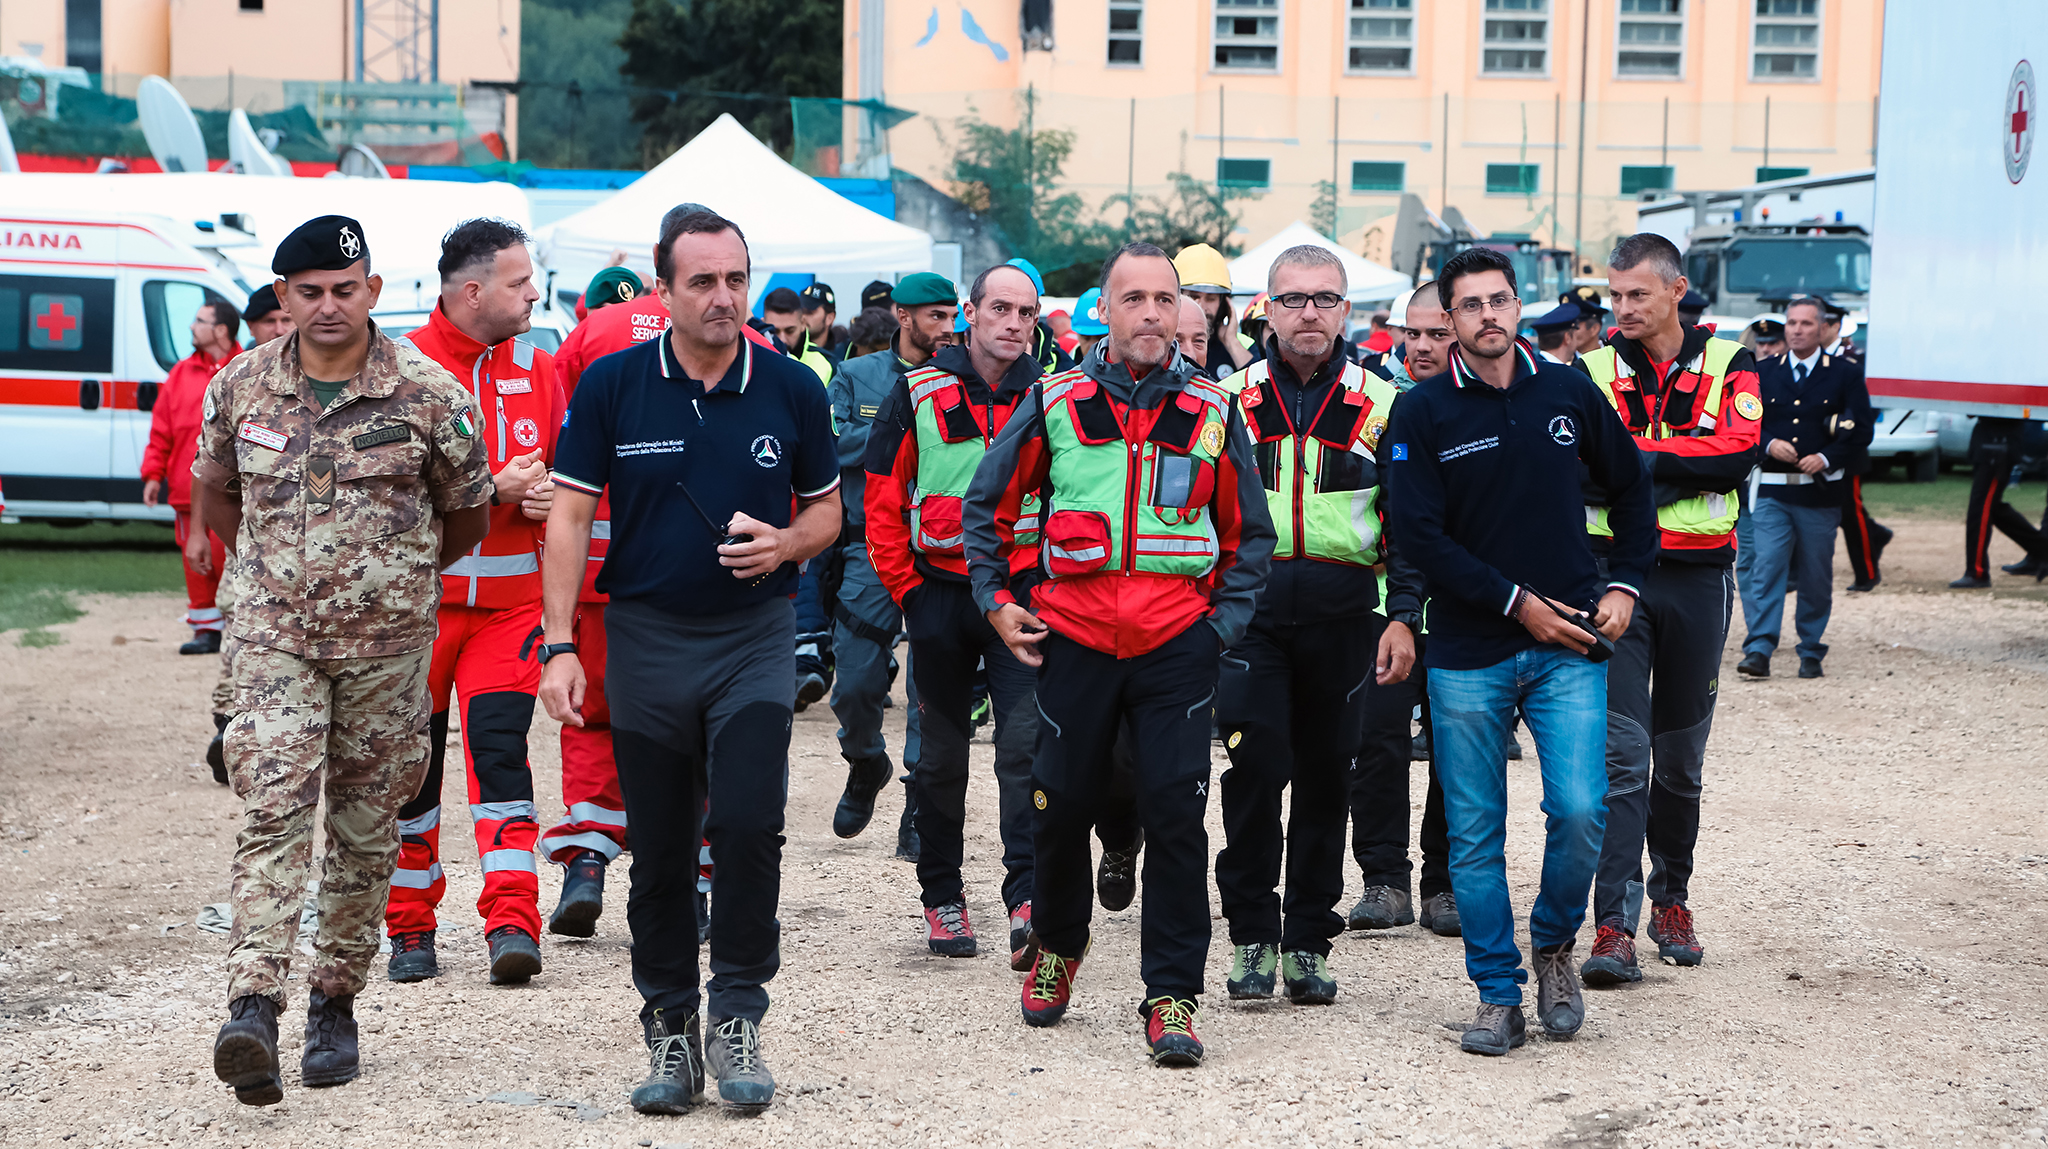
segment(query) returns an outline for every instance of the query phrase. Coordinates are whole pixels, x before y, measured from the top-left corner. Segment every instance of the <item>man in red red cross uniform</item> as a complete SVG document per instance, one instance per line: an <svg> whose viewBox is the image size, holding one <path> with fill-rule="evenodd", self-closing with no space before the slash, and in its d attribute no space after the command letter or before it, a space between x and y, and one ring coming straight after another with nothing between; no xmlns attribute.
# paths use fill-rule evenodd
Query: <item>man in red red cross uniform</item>
<svg viewBox="0 0 2048 1149"><path fill-rule="evenodd" d="M541 667L533 652L540 626L539 550L552 493L547 469L565 407L548 354L515 337L529 329L532 304L539 298L523 231L503 220L475 219L457 226L443 240L441 299L427 324L409 337L417 348L452 373L475 396L482 440L495 481L489 533L477 547L442 572L443 592L429 677L433 705L430 768L417 796L400 810L401 852L385 918L393 949L387 976L395 982L437 977L435 911L445 890L440 843L441 794L451 690L462 706L461 729L471 815L483 879L478 911L484 917L492 984L523 983L540 971L538 885L534 848L539 831L526 745Z"/></svg>

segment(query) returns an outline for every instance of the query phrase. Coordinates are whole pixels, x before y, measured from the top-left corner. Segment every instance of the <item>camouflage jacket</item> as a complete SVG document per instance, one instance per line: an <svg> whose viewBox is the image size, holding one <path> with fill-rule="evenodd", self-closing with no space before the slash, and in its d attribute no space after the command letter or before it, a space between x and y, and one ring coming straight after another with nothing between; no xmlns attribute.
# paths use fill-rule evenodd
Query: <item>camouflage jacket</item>
<svg viewBox="0 0 2048 1149"><path fill-rule="evenodd" d="M206 393L194 477L241 489L242 515L236 541L240 594L231 631L247 641L309 658L370 657L412 652L432 643L439 598L437 516L487 503L493 490L471 399L452 376L417 350L389 339L372 325L366 368L322 412L300 367L298 334L273 341L238 357L213 380Z"/></svg>

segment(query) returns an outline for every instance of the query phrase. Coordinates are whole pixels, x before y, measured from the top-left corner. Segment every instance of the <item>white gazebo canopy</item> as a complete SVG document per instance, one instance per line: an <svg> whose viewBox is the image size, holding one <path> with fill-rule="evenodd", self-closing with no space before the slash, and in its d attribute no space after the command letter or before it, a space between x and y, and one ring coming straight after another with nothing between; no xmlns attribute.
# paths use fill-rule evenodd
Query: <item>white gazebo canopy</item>
<svg viewBox="0 0 2048 1149"><path fill-rule="evenodd" d="M563 288L577 288L608 263L614 251L625 251L629 266L652 283L652 254L662 216L678 203L698 202L738 224L747 239L756 283L776 272L883 275L932 269L932 239L925 231L895 222L846 199L782 160L728 114L720 117L662 163L603 202L547 226L538 237L542 256Z"/></svg>
<svg viewBox="0 0 2048 1149"><path fill-rule="evenodd" d="M1348 296L1355 303L1387 301L1413 286L1412 278L1346 249L1297 219L1270 238L1231 262L1229 266L1234 294L1251 295L1267 290L1269 270L1274 260L1286 249L1305 244L1321 247L1337 255L1344 265L1349 287Z"/></svg>

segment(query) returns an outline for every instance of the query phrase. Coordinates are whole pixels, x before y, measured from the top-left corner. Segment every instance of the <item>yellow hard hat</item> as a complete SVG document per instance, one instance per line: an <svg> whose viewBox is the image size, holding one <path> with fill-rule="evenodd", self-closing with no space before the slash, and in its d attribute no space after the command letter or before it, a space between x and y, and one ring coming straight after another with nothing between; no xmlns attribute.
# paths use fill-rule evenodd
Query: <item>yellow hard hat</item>
<svg viewBox="0 0 2048 1149"><path fill-rule="evenodd" d="M1210 245L1203 243L1183 248L1172 260L1183 289L1223 294L1230 294L1231 280L1228 262L1223 255Z"/></svg>

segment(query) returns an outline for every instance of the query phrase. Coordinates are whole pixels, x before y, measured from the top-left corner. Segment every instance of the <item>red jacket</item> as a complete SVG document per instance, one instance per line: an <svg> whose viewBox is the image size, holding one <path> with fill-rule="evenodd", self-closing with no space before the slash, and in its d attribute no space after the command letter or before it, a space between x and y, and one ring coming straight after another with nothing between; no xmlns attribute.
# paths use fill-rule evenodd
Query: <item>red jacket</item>
<svg viewBox="0 0 2048 1149"><path fill-rule="evenodd" d="M234 355L218 360L210 360L198 350L175 365L160 388L153 408L149 441L141 463L140 474L144 480L158 480L167 484L166 501L178 510L189 509L191 497L192 469L196 456L198 434L202 421L205 390L212 379Z"/></svg>
<svg viewBox="0 0 2048 1149"><path fill-rule="evenodd" d="M408 336L415 347L449 371L476 400L478 433L485 447L489 468L495 476L514 458L540 449L544 463L551 461L566 403L555 380L553 358L524 340L510 339L493 346L483 345L459 330L436 305L428 323ZM541 601L540 552L546 524L526 517L515 500L492 506L490 531L482 543L442 573L445 604L504 610Z"/></svg>

